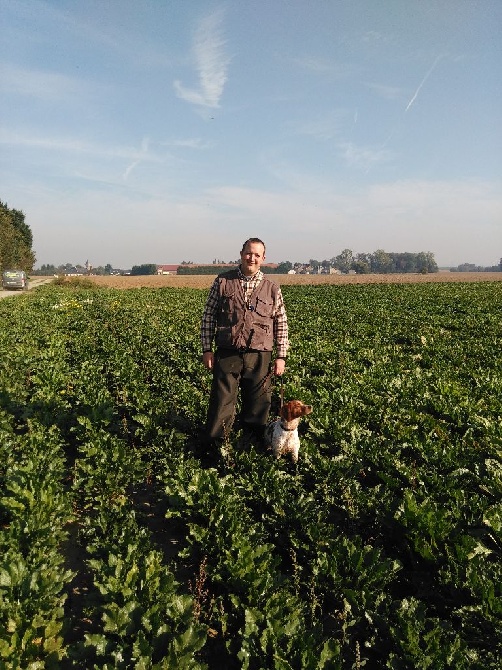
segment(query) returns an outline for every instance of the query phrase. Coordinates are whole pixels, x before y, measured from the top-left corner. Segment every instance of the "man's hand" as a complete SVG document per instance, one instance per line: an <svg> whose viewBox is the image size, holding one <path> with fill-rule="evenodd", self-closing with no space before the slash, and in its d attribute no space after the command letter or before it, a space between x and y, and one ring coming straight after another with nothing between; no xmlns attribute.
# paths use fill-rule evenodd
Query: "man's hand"
<svg viewBox="0 0 502 670"><path fill-rule="evenodd" d="M214 363L214 353L211 351L207 351L203 353L202 362L206 369L211 370L212 370Z"/></svg>
<svg viewBox="0 0 502 670"><path fill-rule="evenodd" d="M285 370L285 360L279 358L275 360L274 367L274 375L278 376L282 376Z"/></svg>

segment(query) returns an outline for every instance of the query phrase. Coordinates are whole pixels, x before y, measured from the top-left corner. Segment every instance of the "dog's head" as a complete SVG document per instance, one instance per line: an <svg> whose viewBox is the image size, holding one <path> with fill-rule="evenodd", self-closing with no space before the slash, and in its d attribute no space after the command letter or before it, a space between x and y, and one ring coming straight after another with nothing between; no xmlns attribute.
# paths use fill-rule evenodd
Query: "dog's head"
<svg viewBox="0 0 502 670"><path fill-rule="evenodd" d="M312 412L312 407L303 403L302 401L298 400L290 400L283 405L280 411L281 418L288 422L293 421L293 420L309 414Z"/></svg>

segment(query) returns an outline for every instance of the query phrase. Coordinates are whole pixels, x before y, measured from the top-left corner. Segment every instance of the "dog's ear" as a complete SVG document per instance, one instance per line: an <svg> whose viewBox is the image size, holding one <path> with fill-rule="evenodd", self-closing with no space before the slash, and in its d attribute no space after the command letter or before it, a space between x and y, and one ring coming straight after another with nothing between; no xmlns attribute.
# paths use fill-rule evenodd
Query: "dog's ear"
<svg viewBox="0 0 502 670"><path fill-rule="evenodd" d="M311 413L312 409L311 407L298 400L291 400L284 404L280 412L281 418L288 422L305 415Z"/></svg>
<svg viewBox="0 0 502 670"><path fill-rule="evenodd" d="M297 401L289 401L285 403L282 407L280 411L280 415L284 420L288 422L293 420L297 416L294 413L294 403Z"/></svg>

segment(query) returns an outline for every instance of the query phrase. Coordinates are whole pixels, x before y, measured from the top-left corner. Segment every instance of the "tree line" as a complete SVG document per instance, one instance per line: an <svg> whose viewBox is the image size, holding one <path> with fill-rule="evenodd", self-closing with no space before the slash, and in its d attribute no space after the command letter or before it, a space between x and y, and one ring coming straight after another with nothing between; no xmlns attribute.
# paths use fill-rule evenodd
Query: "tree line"
<svg viewBox="0 0 502 670"><path fill-rule="evenodd" d="M11 270L23 270L26 272L31 272L35 262L35 255L32 249L33 241L32 231L29 226L25 221L25 216L23 212L19 210L9 208L6 203L0 202L0 271Z"/></svg>
<svg viewBox="0 0 502 670"><path fill-rule="evenodd" d="M65 263L58 266L51 264L43 264L35 271L37 275L46 276L69 275L96 275L100 276L111 275L153 275L157 274L157 265L152 263L133 266L131 270L116 269L109 263L103 266L93 266L88 263L84 265L80 264Z"/></svg>
<svg viewBox="0 0 502 670"><path fill-rule="evenodd" d="M38 275L43 276L52 276L74 274L86 274L101 275L120 274L122 271L115 270L111 264L107 264L104 266L93 267L87 263L83 265L78 263L77 264L65 263L57 266L53 264L43 264L38 268L33 271Z"/></svg>
<svg viewBox="0 0 502 670"><path fill-rule="evenodd" d="M355 254L349 249L344 249L340 254L328 260L321 260L311 259L307 262L297 262L283 261L274 268L262 265L262 272L269 273L286 274L291 271L302 273L328 273L334 270L343 273L354 272L360 274L379 273L431 273L438 272L438 267L432 252L404 253L385 252L384 250L378 250L372 253L359 253ZM228 264L194 265L182 263L176 273L181 274L214 274L229 268Z"/></svg>
<svg viewBox="0 0 502 670"><path fill-rule="evenodd" d="M286 274L292 271L299 273L329 273L335 271L342 273L373 274L406 273L418 273L425 274L438 272L438 267L432 252L421 252L417 253L405 252L398 253L379 250L373 253L354 253L346 248L339 255L327 260L312 259L302 262L283 261L276 265L262 265L262 272L272 274ZM111 264L97 267L67 264L57 266L44 264L36 272L43 275L53 275L77 273L82 274L108 275L112 274L151 275L157 274L158 265L151 263L134 265L131 270L114 269ZM196 264L191 261L182 261L177 270L177 275L214 275L226 271L232 266L238 267L240 260L225 261L216 259L210 264ZM466 263L449 269L453 272L491 272L502 271L502 258L498 266L482 267Z"/></svg>
<svg viewBox="0 0 502 670"><path fill-rule="evenodd" d="M328 272L332 269L337 270L342 273L354 272L358 274L417 273L433 273L438 272L438 267L432 252L420 252L416 253L406 252L389 252L379 249L372 253L355 253L349 249L344 249L340 254L328 260L319 261L315 259L310 259L308 264L310 268ZM284 267L288 263L280 265ZM297 269L293 265L291 269Z"/></svg>
<svg viewBox="0 0 502 670"><path fill-rule="evenodd" d="M451 272L502 272L502 258L501 258L498 265L490 266L486 267L482 266L477 266L474 264L468 263L464 263L459 265L455 268L451 268Z"/></svg>
<svg viewBox="0 0 502 670"><path fill-rule="evenodd" d="M329 259L319 260L311 259L307 262L297 262L283 261L273 268L269 266L262 266L262 270L267 273L285 274L291 271L302 273L312 272L321 273L336 271L343 273L354 272L358 274L419 273L425 274L438 272L438 267L432 252L387 252L381 249L371 253L354 253L349 249L345 249L339 254ZM0 272L10 269L19 269L32 273L35 262L32 231L26 222L24 213L0 201ZM57 266L47 264L35 271L44 275L53 275L73 273L112 274L121 274L125 271L114 270L111 264L91 269L87 262L85 267L68 264ZM177 274L215 274L228 269L228 265L237 265L239 261L232 261L227 264L220 260L215 259L211 265L195 265L190 262L183 261L177 270ZM502 271L502 257L498 265L483 267L468 263L464 263L450 270L460 272L479 272ZM135 275L157 274L157 264L150 263L132 267L130 274Z"/></svg>

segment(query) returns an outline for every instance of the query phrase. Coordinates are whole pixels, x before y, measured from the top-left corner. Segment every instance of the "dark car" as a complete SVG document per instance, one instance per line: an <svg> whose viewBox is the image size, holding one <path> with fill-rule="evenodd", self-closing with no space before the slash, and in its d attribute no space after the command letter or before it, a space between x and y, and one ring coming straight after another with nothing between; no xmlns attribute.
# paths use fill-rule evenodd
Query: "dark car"
<svg viewBox="0 0 502 670"><path fill-rule="evenodd" d="M8 270L3 272L2 279L2 289L20 289L24 290L28 289L28 280L27 276L25 272L21 270Z"/></svg>

